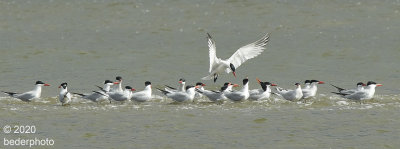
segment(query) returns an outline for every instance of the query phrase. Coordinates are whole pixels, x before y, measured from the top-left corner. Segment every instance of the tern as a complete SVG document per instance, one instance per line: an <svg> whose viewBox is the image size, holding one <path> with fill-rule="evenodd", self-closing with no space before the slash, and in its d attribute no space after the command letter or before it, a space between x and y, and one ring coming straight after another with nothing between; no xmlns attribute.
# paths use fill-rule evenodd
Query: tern
<svg viewBox="0 0 400 149"><path fill-rule="evenodd" d="M334 92L331 92L340 95L345 98L349 99L358 100L372 99L375 93L375 88L381 86L382 86L382 84L378 84L372 81L370 81L367 83L367 87L363 90L354 92L355 93L350 94Z"/></svg>
<svg viewBox="0 0 400 149"><path fill-rule="evenodd" d="M116 82L113 83L118 85L114 86L115 87L111 89L111 92L123 92L122 83L122 77L121 76L117 76L116 78Z"/></svg>
<svg viewBox="0 0 400 149"><path fill-rule="evenodd" d="M177 91L181 92L185 92L185 80L184 78L180 78L178 82L179 84L178 89L167 85L164 86L166 86L165 90L171 92L177 92Z"/></svg>
<svg viewBox="0 0 400 149"><path fill-rule="evenodd" d="M57 88L60 88L60 92L58 98L62 105L64 105L68 104L72 101L71 98L72 97L70 92L68 92L67 85L69 84L65 83L63 83Z"/></svg>
<svg viewBox="0 0 400 149"><path fill-rule="evenodd" d="M301 97L305 99L308 98L315 97L317 92L317 84L325 84L323 83L325 82L316 80L312 80L308 83L310 83L309 87L307 87L307 83L306 82L306 87L302 89L303 97Z"/></svg>
<svg viewBox="0 0 400 149"><path fill-rule="evenodd" d="M150 80L145 82L145 86L144 90L137 92L133 93L132 96L131 100L137 101L140 102L144 102L150 100L152 97L152 88Z"/></svg>
<svg viewBox="0 0 400 149"><path fill-rule="evenodd" d="M206 86L204 83L198 82L197 81L196 86L197 86L199 87L195 90L204 91L204 89L205 91L204 86ZM197 92L196 91L195 98L202 98L203 96L201 93Z"/></svg>
<svg viewBox="0 0 400 149"><path fill-rule="evenodd" d="M104 83L104 87L102 87L96 86L102 90L98 91L97 91L90 94L74 93L72 93L80 96L85 99L88 99L94 102L99 102L97 101L108 99L108 96L105 96L104 94L110 91L111 86L114 84L113 82L109 80L105 80ZM99 93L101 92L105 93L103 94Z"/></svg>
<svg viewBox="0 0 400 149"><path fill-rule="evenodd" d="M250 95L249 92L248 82L249 82L248 78L244 78L246 79L243 79L243 86L241 90L237 91L233 91L224 93L225 96L229 99L233 101L237 101L246 100L248 99Z"/></svg>
<svg viewBox="0 0 400 149"><path fill-rule="evenodd" d="M269 98L271 94L271 90L270 86L278 86L275 84L273 84L269 82L262 82L257 78L256 78L259 84L261 85L262 89L258 89L250 90L249 92L250 96L249 99L256 100L267 99Z"/></svg>
<svg viewBox="0 0 400 149"><path fill-rule="evenodd" d="M41 81L36 81L35 85L35 89L34 90L23 93L19 93L11 92L1 91L7 94L12 97L17 98L23 101L28 102L32 101L32 99L35 99L40 98L42 89L42 86L51 86L48 84L46 84Z"/></svg>
<svg viewBox="0 0 400 149"><path fill-rule="evenodd" d="M186 86L186 92L172 92L156 88L169 98L173 99L175 101L180 102L189 101L193 101L195 94L195 88L198 88L198 86Z"/></svg>
<svg viewBox="0 0 400 149"><path fill-rule="evenodd" d="M347 89L341 88L332 84L331 85L337 89L338 89L338 93L347 94L352 94L359 91L363 91L364 90L364 86L365 86L367 85L362 82L358 82L357 84L357 88L355 89Z"/></svg>
<svg viewBox="0 0 400 149"><path fill-rule="evenodd" d="M226 91L228 87L228 86L232 86L231 83L228 83L221 87L220 91L206 90L201 90L197 89L196 91L201 94L207 97L210 101L215 102L225 100L227 99L225 95L224 94Z"/></svg>
<svg viewBox="0 0 400 149"><path fill-rule="evenodd" d="M247 45L240 48L229 58L225 60L220 59L216 55L216 46L214 41L209 33L207 33L208 44L209 50L210 65L209 68L209 75L205 77L201 78L204 80L209 80L214 79L215 83L217 79L220 74L225 73L223 72L228 73L232 72L232 73L236 78L236 69L242 64L246 61L255 57L261 54L264 50L269 40L269 34L267 34L257 41Z"/></svg>
<svg viewBox="0 0 400 149"><path fill-rule="evenodd" d="M132 98L132 91L135 91L135 89L129 86L125 86L125 90L121 91L123 92L116 91L118 92L109 92L105 94L102 92L98 92L96 91L97 93L102 94L105 96L107 96L111 99L117 101L125 101Z"/></svg>
<svg viewBox="0 0 400 149"><path fill-rule="evenodd" d="M277 92L278 92L277 94L281 96L285 99L291 101L295 101L301 99L303 95L300 83L295 83L295 87L296 86L298 87L294 90L291 90L283 89L279 87L276 88Z"/></svg>

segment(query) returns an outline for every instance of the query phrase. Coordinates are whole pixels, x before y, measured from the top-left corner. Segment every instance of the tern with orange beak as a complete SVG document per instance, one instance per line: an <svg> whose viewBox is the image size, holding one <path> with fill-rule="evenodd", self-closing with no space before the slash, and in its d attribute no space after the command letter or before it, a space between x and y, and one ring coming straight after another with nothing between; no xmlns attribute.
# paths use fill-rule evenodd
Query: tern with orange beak
<svg viewBox="0 0 400 149"><path fill-rule="evenodd" d="M264 82L260 81L257 77L256 79L260 85L261 85L262 89L258 89L250 90L249 92L250 96L249 99L256 100L268 99L269 98L271 94L271 90L270 86L278 86L275 84L273 84L269 82Z"/></svg>
<svg viewBox="0 0 400 149"><path fill-rule="evenodd" d="M305 99L313 97L315 97L317 92L317 84L325 84L323 83L325 82L316 80L311 80L310 82L310 86L308 88L304 88L302 89L303 97L301 98Z"/></svg>
<svg viewBox="0 0 400 149"><path fill-rule="evenodd" d="M179 89L166 85L164 86L166 86L165 90L171 92L185 92L185 80L184 78L180 78L178 82L179 83L178 88Z"/></svg>
<svg viewBox="0 0 400 149"><path fill-rule="evenodd" d="M264 50L269 40L269 34L267 34L257 41L253 43L249 44L238 49L229 59L223 60L222 59L217 57L216 54L216 48L215 43L212 38L210 34L207 33L208 44L209 48L209 59L210 57L209 75L201 79L205 80L209 80L213 79L215 83L217 79L220 74L225 73L223 72L228 73L232 72L232 73L236 78L236 69L242 64L248 60L253 58L261 54Z"/></svg>
<svg viewBox="0 0 400 149"><path fill-rule="evenodd" d="M375 92L375 88L381 86L382 86L382 84L378 84L372 81L370 81L367 83L367 87L363 90L361 91L357 91L351 94L347 94L343 93L331 92L340 95L345 98L355 100L361 100L372 99L374 96Z"/></svg>
<svg viewBox="0 0 400 149"><path fill-rule="evenodd" d="M338 93L345 94L352 94L359 91L363 91L364 90L364 86L365 86L367 85L362 82L358 82L357 85L356 89L346 89L336 86L332 84L331 85L337 89L338 89Z"/></svg>
<svg viewBox="0 0 400 149"><path fill-rule="evenodd" d="M201 82L197 82L196 85L197 86L199 87L195 90L198 91L196 90L202 91L206 90L204 88L204 86L207 86L205 84ZM202 98L203 96L201 93L197 92L196 91L195 98Z"/></svg>
<svg viewBox="0 0 400 149"><path fill-rule="evenodd" d="M35 85L35 89L34 90L23 93L19 93L11 92L1 91L7 94L12 97L17 98L23 101L28 102L32 101L34 99L40 98L42 89L42 86L51 86L48 84L46 84L41 81L36 81Z"/></svg>

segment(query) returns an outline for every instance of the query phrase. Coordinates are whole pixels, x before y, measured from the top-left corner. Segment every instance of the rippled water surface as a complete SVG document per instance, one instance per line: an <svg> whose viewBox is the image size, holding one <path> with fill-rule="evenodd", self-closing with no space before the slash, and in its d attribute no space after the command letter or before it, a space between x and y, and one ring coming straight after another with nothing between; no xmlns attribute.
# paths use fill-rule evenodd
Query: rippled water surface
<svg viewBox="0 0 400 149"><path fill-rule="evenodd" d="M42 98L29 103L0 95L0 126L11 125L36 125L36 134L10 134L0 133L1 138L54 138L56 148L267 148L400 148L400 130L400 66L400 2L395 0L379 1L332 1L324 0L302 1L251 1L229 0L218 1L174 0L146 1L112 1L90 0L85 1L38 0L34 1L0 1L0 90L22 92L33 89L35 81L41 80L52 85L43 89ZM58 84L68 82L70 91L87 93L92 91L106 79L113 80L118 74L124 78L124 84L141 90L146 80L152 81L153 88L161 87L165 84L175 86L179 78L184 77L188 84L194 84L208 73L208 49L206 39L206 32L211 34L216 42L218 57L228 58L237 48L261 38L266 32L272 35L266 51L256 58L248 61L237 69L237 79L230 75L222 75L216 83L204 80L207 89L215 89L228 80L239 84L242 78L249 77L251 89L259 87L254 78L275 83L284 88L294 88L293 83L315 78L326 83L319 85L317 97L306 102L289 102L276 97L263 101L211 103L204 99L199 99L192 103L174 103L169 99L163 98L144 103L127 102L123 103L95 103L76 98L70 106L62 106L57 102ZM354 89L356 82L370 80L384 85L377 88L375 98L361 103L343 99L330 93L336 90L328 84ZM162 96L158 91L152 93Z"/></svg>

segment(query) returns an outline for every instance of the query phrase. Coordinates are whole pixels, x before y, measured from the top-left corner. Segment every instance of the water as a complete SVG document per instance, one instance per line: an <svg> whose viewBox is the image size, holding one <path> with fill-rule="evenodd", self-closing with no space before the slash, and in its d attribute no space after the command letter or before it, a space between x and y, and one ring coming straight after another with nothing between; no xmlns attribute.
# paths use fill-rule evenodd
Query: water
<svg viewBox="0 0 400 149"><path fill-rule="evenodd" d="M0 134L8 138L53 138L57 148L265 148L398 148L400 137L399 105L400 51L399 36L400 30L400 1L394 1L278 1L168 1L76 1L40 0L36 1L0 1L0 90L23 92L32 89L35 81L41 80L53 86L43 88L42 99L28 104L5 96L0 98L1 128L5 125L34 125L38 128L35 134ZM224 82L229 81L240 83L242 78L247 76L250 80L250 88L258 88L255 78L275 83L284 88L294 88L293 83L315 78L329 84L319 85L318 97L306 103L289 102L273 97L270 101L214 104L201 100L194 103L172 104L170 99L163 99L145 103L99 104L76 99L71 106L62 107L56 101L58 90L57 86L63 82L68 82L70 91L86 93L96 89L93 85L101 85L105 79L114 79L118 74L124 78L124 84L141 90L146 80L152 81L154 87L161 87L165 84L176 85L179 78L183 77L192 85L208 73L208 49L206 39L206 32L211 34L216 42L217 56L227 59L237 48L261 38L268 31L272 36L266 51L255 59L250 60L237 69L237 80L231 74L221 76L216 84L206 80L207 88L214 89ZM330 94L334 89L329 83L352 89L357 81L369 82L370 79L385 86L377 88L375 99L360 103L349 101Z"/></svg>

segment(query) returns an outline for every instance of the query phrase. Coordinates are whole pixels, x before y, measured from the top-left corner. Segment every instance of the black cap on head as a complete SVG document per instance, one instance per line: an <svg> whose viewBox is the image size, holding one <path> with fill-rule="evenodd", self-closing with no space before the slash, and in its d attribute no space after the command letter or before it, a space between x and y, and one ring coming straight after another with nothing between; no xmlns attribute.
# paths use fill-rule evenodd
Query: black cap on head
<svg viewBox="0 0 400 149"><path fill-rule="evenodd" d="M321 82L320 81L316 80L311 80L311 83L317 82Z"/></svg>
<svg viewBox="0 0 400 149"><path fill-rule="evenodd" d="M359 82L358 81L357 86L365 84L363 82Z"/></svg>
<svg viewBox="0 0 400 149"><path fill-rule="evenodd" d="M195 86L189 85L187 87L186 85L186 90L187 90L194 87Z"/></svg>
<svg viewBox="0 0 400 149"><path fill-rule="evenodd" d="M267 83L270 83L268 82L260 82L260 84L263 90L266 91L267 87Z"/></svg>
<svg viewBox="0 0 400 149"><path fill-rule="evenodd" d="M305 84L310 83L312 82L309 80L305 80L304 84L305 82Z"/></svg>
<svg viewBox="0 0 400 149"><path fill-rule="evenodd" d="M231 72L235 72L235 67L231 62L230 65L230 69L233 71Z"/></svg>
<svg viewBox="0 0 400 149"><path fill-rule="evenodd" d="M249 78L245 78L244 80L243 78L243 85L247 84L249 80L247 79Z"/></svg>
<svg viewBox="0 0 400 149"><path fill-rule="evenodd" d="M41 81L36 81L35 85L36 83L36 85L39 84L46 84Z"/></svg>
<svg viewBox="0 0 400 149"><path fill-rule="evenodd" d="M110 83L114 83L113 82L109 80L105 80L104 84Z"/></svg>
<svg viewBox="0 0 400 149"><path fill-rule="evenodd" d="M223 86L222 86L220 90L221 92L226 90L228 87L227 85Z"/></svg>
<svg viewBox="0 0 400 149"><path fill-rule="evenodd" d="M179 81L185 82L185 79L184 78L180 78Z"/></svg>
<svg viewBox="0 0 400 149"><path fill-rule="evenodd" d="M199 82L198 83L197 81L196 86L203 86L203 83Z"/></svg>
<svg viewBox="0 0 400 149"><path fill-rule="evenodd" d="M121 81L122 79L122 77L121 76L117 76L116 79L117 80Z"/></svg>
<svg viewBox="0 0 400 149"><path fill-rule="evenodd" d="M150 81L146 81L145 84L145 86L151 85L151 82Z"/></svg>
<svg viewBox="0 0 400 149"><path fill-rule="evenodd" d="M367 84L367 86L372 84L376 84L376 83L372 81L368 81Z"/></svg>
<svg viewBox="0 0 400 149"><path fill-rule="evenodd" d="M299 83L295 83L296 86L301 84Z"/></svg>
<svg viewBox="0 0 400 149"><path fill-rule="evenodd" d="M229 82L226 82L226 84L225 82L223 86L228 86L229 84Z"/></svg>
<svg viewBox="0 0 400 149"><path fill-rule="evenodd" d="M129 86L125 86L125 89L131 89L133 88Z"/></svg>
<svg viewBox="0 0 400 149"><path fill-rule="evenodd" d="M60 85L61 86L65 89L67 87L67 83L65 82Z"/></svg>

